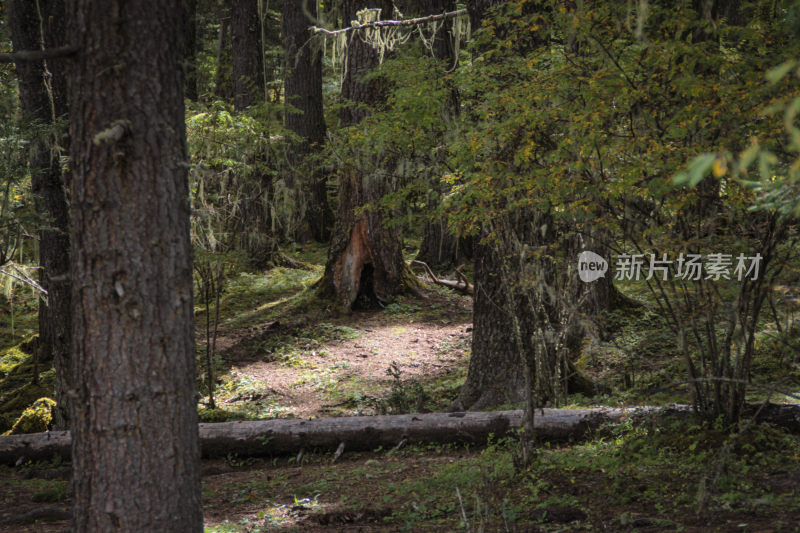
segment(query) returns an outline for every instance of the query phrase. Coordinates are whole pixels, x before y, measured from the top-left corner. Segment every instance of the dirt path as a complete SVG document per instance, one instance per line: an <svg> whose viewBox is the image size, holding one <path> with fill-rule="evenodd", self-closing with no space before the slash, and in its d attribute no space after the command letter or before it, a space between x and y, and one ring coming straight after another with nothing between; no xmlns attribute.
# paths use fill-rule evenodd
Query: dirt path
<svg viewBox="0 0 800 533"><path fill-rule="evenodd" d="M417 404L406 406L413 410L426 410L423 383L433 386L444 381L453 380L465 370L469 352L471 322L469 298L451 298L446 299L408 300L403 305L377 312L356 312L345 318L312 324L302 321L292 324L273 323L223 333L218 342L227 373L218 380L218 406L227 410L242 410L250 416L310 417L372 414L393 410L392 401L411 401Z"/></svg>

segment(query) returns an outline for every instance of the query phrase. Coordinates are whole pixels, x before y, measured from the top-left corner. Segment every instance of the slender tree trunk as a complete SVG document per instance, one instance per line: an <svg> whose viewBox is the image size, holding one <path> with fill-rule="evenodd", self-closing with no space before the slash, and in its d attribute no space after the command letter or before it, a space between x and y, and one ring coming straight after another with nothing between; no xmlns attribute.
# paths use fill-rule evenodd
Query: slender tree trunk
<svg viewBox="0 0 800 533"><path fill-rule="evenodd" d="M434 270L443 271L458 266L472 257L472 243L470 238L459 238L449 231L445 220L438 218L425 222L423 237L416 260L424 262ZM445 189L437 178L431 185L432 189L428 203L429 210L435 210L439 203L439 198Z"/></svg>
<svg viewBox="0 0 800 533"><path fill-rule="evenodd" d="M426 222L419 252L416 259L424 262L436 270L442 270L457 266L471 257L471 243L469 239L460 239L449 231L443 219L431 219ZM434 57L441 61L441 75L445 76L446 72L454 66L457 60L450 33L452 29L452 20L447 20L437 33L431 46ZM410 5L417 4L418 15L422 16L456 10L455 0L418 0ZM432 213L436 211L441 196L448 192L448 188L437 177L433 182L427 199L428 211ZM458 117L459 97L457 89L453 87L445 105L444 115L451 118Z"/></svg>
<svg viewBox="0 0 800 533"><path fill-rule="evenodd" d="M56 377L54 426L60 430L69 425L69 398L67 391L71 388L70 353L71 291L69 257L69 229L68 208L62 176L59 149L63 128L40 132L32 146L30 165L32 190L36 198L37 211L46 218L46 224L39 234L40 284L48 292L46 301L40 299L38 357L40 361L53 361ZM45 62L21 62L16 65L18 76L23 117L26 121L55 129L56 122L66 114L66 92L65 61L56 59ZM41 0L37 3L26 0L14 0L11 5L11 19L12 39L15 50L31 50L63 46L65 42L65 21L64 0Z"/></svg>
<svg viewBox="0 0 800 533"><path fill-rule="evenodd" d="M217 42L215 84L214 96L219 99L228 100L232 98L234 93L231 71L232 70L231 47L231 15L230 0L222 0L219 4L218 14L219 24Z"/></svg>
<svg viewBox="0 0 800 533"><path fill-rule="evenodd" d="M258 0L232 0L231 17L232 59L234 92L234 106L236 110L242 110L264 98L264 86L263 53L261 43L261 26L258 9Z"/></svg>
<svg viewBox="0 0 800 533"><path fill-rule="evenodd" d="M185 80L185 97L193 101L199 100L197 72L197 0L185 0L183 3L185 27L185 43L184 64Z"/></svg>
<svg viewBox="0 0 800 533"><path fill-rule="evenodd" d="M402 254L402 240L399 230L385 225L384 216L379 204L382 197L389 192L389 185L384 177L367 174L356 168L348 168L340 176L337 216L325 271L321 284L324 291L332 294L339 308L349 310L354 304L371 306L400 292L410 278ZM344 126L356 124L368 115L370 111L385 101L386 91L381 79L364 80L365 76L378 65L378 55L372 47L355 37L348 47L347 68L342 87L342 100L349 105L342 108L340 120ZM343 5L343 20L355 20L357 11L365 7L374 7L376 2L367 0L344 0ZM391 16L391 2L383 1L381 19ZM363 211L359 209L368 204L374 207Z"/></svg>
<svg viewBox="0 0 800 533"><path fill-rule="evenodd" d="M182 73L184 30L179 0L128 0L124 4L69 0L67 12L70 16L68 40L82 49L70 68L70 105L72 189L73 354L76 380L73 429L73 531L202 531L199 465L191 256Z"/></svg>
<svg viewBox="0 0 800 533"><path fill-rule="evenodd" d="M309 0L299 0L294 2L284 2L282 19L285 51L285 102L295 108L286 112L285 119L286 127L302 138L301 142L292 144L288 149L288 160L293 172L298 172L309 177L298 180L305 188L308 199L308 212L307 217L312 235L319 242L327 242L330 238L333 216L327 199L326 176L319 163L314 162L313 154L318 153L325 139L326 126L324 118L322 90L322 52L315 44L309 41L310 35L308 29L311 24L304 11L303 1L308 12L313 13L315 4Z"/></svg>

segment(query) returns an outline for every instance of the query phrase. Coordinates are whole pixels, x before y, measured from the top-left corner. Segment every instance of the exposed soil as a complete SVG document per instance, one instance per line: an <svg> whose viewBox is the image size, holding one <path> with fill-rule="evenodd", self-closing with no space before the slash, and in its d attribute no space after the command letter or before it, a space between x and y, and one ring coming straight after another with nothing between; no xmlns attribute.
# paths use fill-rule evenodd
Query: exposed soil
<svg viewBox="0 0 800 533"><path fill-rule="evenodd" d="M218 349L225 364L239 380L252 384L246 397L220 394L218 405L224 409L244 400L262 399L280 407L277 417L311 417L372 414L376 412L375 401L352 402L352 395L357 394L364 400L378 400L387 396L394 381L408 382L423 378L430 380L453 373L459 364L463 366L469 353L471 314L469 298L437 298L433 296L426 300L406 300L405 305L412 309L435 306L439 311L435 319L423 321L406 315L372 311L357 311L348 316L325 323L329 328L345 331L345 339L318 340L304 338L313 335L318 324L308 324L307 320L286 323L272 322L260 327L223 331L218 338ZM282 335L299 342L296 350L281 354L270 349L276 342L269 342ZM386 372L394 364L399 376L394 378Z"/></svg>

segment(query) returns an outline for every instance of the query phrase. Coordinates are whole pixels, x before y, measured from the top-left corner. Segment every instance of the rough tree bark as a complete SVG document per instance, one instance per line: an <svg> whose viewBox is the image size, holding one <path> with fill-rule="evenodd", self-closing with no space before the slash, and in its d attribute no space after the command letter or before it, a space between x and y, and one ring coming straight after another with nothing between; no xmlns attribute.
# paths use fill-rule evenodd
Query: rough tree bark
<svg viewBox="0 0 800 533"><path fill-rule="evenodd" d="M537 402L556 401L563 393L581 393L591 397L602 389L580 372L574 364L587 333L586 324L594 316L620 303L610 275L589 284L566 279L568 262L577 261L579 252L586 249L607 257L606 249L599 241L588 236L568 241L563 240L564 230L554 230L554 220L529 213L518 216L520 220L539 220L548 230L540 234L532 228L519 225L502 231L513 231L522 242L533 248L566 249L566 253L546 262L538 261L526 267L529 272L521 273L513 267L519 260L520 249L508 245L509 238L476 246L472 350L467 378L458 398L451 408L457 410L477 410L502 404L521 402L525 398L526 384L522 370L526 364L531 364L539 395ZM514 316L519 326L522 346L518 341L513 328ZM552 294L547 290L540 290L543 284L560 292ZM539 276L532 288L526 277ZM560 340L548 339L548 335L557 335ZM584 319L579 322L577 310ZM558 344L563 344L563 351L559 351ZM570 316L571 305L576 308ZM569 324L562 323L568 316Z"/></svg>
<svg viewBox="0 0 800 533"><path fill-rule="evenodd" d="M30 164L32 190L36 198L37 211L45 217L46 222L39 234L40 285L48 291L47 303L40 299L38 320L39 324L38 359L43 362L53 360L56 378L54 426L61 430L69 425L69 397L66 392L71 388L70 358L71 328L71 295L69 256L69 226L68 207L63 181L58 146L63 143L63 128L40 133L32 145ZM66 79L64 59L52 59L47 61L24 61L16 63L23 120L52 128L66 113ZM14 0L11 4L11 27L14 50L37 50L41 48L55 48L65 43L65 23L64 0L39 0L37 13L37 3L26 0Z"/></svg>
<svg viewBox="0 0 800 533"><path fill-rule="evenodd" d="M325 174L319 164L314 164L312 154L318 152L324 142L326 130L323 108L322 85L322 51L310 41L309 26L313 25L304 12L303 1L308 12L313 13L315 3L308 0L284 2L282 18L285 54L285 74L284 78L285 102L297 110L286 111L285 120L286 127L301 137L303 140L288 147L288 159L292 172L300 172L308 177L295 180L304 186L308 199L307 221L314 239L319 242L326 242L330 239L333 214L328 203Z"/></svg>
<svg viewBox="0 0 800 533"><path fill-rule="evenodd" d="M525 398L525 379L522 370L524 364L507 315L507 300L501 272L502 257L488 244L476 244L474 248L474 282L472 347L467 378L456 401L451 406L451 410L479 409L485 406L522 402ZM503 0L470 0L467 4L472 32L478 31L489 8L499 3ZM528 314L524 314L519 318L524 319Z"/></svg>
<svg viewBox="0 0 800 533"><path fill-rule="evenodd" d="M373 108L386 100L386 92L383 81L379 79L364 80L363 78L379 64L379 57L376 51L356 35L357 32L351 32L348 36L350 43L347 50L346 71L342 82L341 99L346 105L340 110L340 119L341 125L346 126L357 124L370 113ZM365 8L381 8L380 18L384 20L392 17L392 2L388 0L342 0L342 17L345 22L355 20L357 12Z"/></svg>
<svg viewBox="0 0 800 533"><path fill-rule="evenodd" d="M258 10L258 0L232 0L231 13L232 60L234 93L234 106L236 110L242 110L262 99L264 94L263 53L261 43L261 25Z"/></svg>
<svg viewBox="0 0 800 533"><path fill-rule="evenodd" d="M389 185L383 177L367 174L352 166L340 172L337 215L324 276L321 282L322 291L332 295L339 308L349 311L358 300L358 305L377 305L380 299L387 299L400 292L411 279L402 255L402 240L399 229L386 226L379 202L389 190ZM342 108L340 119L343 126L350 126L358 123L386 99L386 91L381 79L364 80L364 76L378 65L379 59L376 51L357 36L351 34L341 95L343 101L348 104ZM356 20L356 12L363 8L376 6L375 0L345 0L342 7L344 21ZM381 19L387 19L392 13L391 1L385 0L377 4L382 8ZM370 203L372 208L356 214L358 209Z"/></svg>
<svg viewBox="0 0 800 533"><path fill-rule="evenodd" d="M501 273L501 255L490 245L483 244L475 247L474 271L473 328L471 353L467 378L460 392L458 399L452 408L456 410L479 410L483 407L522 402L525 397L525 381L522 369L525 363L522 359L509 321L505 283ZM519 316L524 322L531 317L525 312Z"/></svg>
<svg viewBox="0 0 800 533"><path fill-rule="evenodd" d="M69 80L72 176L71 257L73 280L73 348L76 382L73 415L73 531L201 531L198 430L196 409L192 279L182 68L184 30L180 0L128 0L123 4L68 0L68 42L80 45L82 51L71 64Z"/></svg>

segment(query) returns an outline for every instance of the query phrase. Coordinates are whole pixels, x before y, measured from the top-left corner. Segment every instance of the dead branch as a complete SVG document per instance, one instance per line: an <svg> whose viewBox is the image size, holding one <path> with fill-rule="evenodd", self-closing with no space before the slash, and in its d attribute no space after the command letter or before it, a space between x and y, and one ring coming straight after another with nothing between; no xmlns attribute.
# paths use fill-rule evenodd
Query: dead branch
<svg viewBox="0 0 800 533"><path fill-rule="evenodd" d="M458 270L456 270L456 274L460 277L457 281L453 280L441 279L434 275L429 266L425 262L414 260L410 263L421 265L434 283L439 285L448 287L459 291L470 296L474 294L474 289L473 285L469 283L465 276Z"/></svg>
<svg viewBox="0 0 800 533"><path fill-rule="evenodd" d="M11 53L0 53L0 63L4 63L24 61L40 61L50 59L69 57L76 54L79 50L78 46L69 45L55 48L40 50L23 50Z"/></svg>
<svg viewBox="0 0 800 533"><path fill-rule="evenodd" d="M315 34L336 35L352 31L356 31L378 27L388 27L411 26L431 22L453 18L467 14L467 9L460 9L455 11L434 15L403 20L391 20L377 21L348 27L336 30L329 30L315 26L308 28Z"/></svg>

